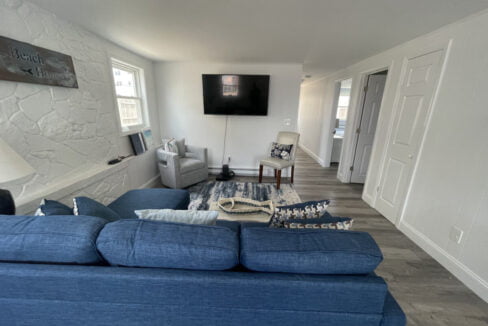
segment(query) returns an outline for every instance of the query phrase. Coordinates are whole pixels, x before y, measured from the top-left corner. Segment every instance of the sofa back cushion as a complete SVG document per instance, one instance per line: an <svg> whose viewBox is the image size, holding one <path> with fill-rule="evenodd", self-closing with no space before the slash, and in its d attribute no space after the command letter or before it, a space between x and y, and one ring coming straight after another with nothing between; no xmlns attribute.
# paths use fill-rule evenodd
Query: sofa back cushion
<svg viewBox="0 0 488 326"><path fill-rule="evenodd" d="M0 216L0 261L25 262L48 263L87 264L94 264L103 261L102 257L98 254L96 246L96 239L100 231L107 222L101 218L90 216L71 216Z"/></svg>
<svg viewBox="0 0 488 326"><path fill-rule="evenodd" d="M132 218L136 219L139 217L135 214L135 210L152 209L164 209L187 210L190 199L188 190L176 189L152 188L145 189L138 189L130 190L107 206L125 219Z"/></svg>
<svg viewBox="0 0 488 326"><path fill-rule="evenodd" d="M238 264L239 252L239 242L238 233L227 227L183 224L140 220L126 219L107 224L101 232L97 240L97 246L99 251L110 264L124 266L171 268L205 270L224 270L232 268Z"/></svg>
<svg viewBox="0 0 488 326"><path fill-rule="evenodd" d="M296 230L255 227L241 228L241 239L240 262L247 268L255 271L318 274L367 274L374 271L382 260L382 253L373 238L367 233L361 232L330 230L312 230L300 229Z"/></svg>

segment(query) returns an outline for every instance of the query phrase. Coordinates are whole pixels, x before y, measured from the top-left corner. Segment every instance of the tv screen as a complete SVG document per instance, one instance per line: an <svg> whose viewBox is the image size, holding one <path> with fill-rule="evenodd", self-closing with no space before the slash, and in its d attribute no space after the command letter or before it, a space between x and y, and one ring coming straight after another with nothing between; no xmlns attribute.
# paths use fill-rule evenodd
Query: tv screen
<svg viewBox="0 0 488 326"><path fill-rule="evenodd" d="M247 115L266 116L268 111L269 75L246 75L224 74L204 74L202 77L203 87L204 109L204 114L231 115Z"/></svg>

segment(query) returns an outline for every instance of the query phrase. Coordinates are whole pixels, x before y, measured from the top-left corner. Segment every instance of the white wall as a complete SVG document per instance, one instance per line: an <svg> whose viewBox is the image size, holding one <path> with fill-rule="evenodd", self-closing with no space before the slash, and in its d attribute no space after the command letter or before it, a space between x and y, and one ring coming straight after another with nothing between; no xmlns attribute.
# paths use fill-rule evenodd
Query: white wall
<svg viewBox="0 0 488 326"><path fill-rule="evenodd" d="M280 130L296 130L301 73L301 65L295 64L232 64L186 63L169 62L156 64L156 75L158 90L162 133L163 137L185 138L187 143L208 148L210 167L221 168L222 160L226 116L203 115L202 74L217 74L221 73L244 74L270 74L270 79L268 116L229 116L225 157L231 156L230 167L240 174L254 174L257 170L259 159L266 155L269 146ZM284 119L290 119L291 124L286 127Z"/></svg>
<svg viewBox="0 0 488 326"><path fill-rule="evenodd" d="M74 180L78 176L97 173L110 158L130 153L131 149L127 137L121 137L118 127L109 60L112 56L144 69L147 89L149 113L155 140L160 138L159 121L152 62L123 49L77 26L58 18L53 14L21 0L0 0L0 35L61 52L72 56L80 89L72 89L6 81L0 81L0 136L35 168L36 174L25 180L1 185L11 190L19 203L28 204L27 198L35 198L51 194L46 190L55 191L71 186L69 180ZM117 169L118 173L123 173L109 186L100 186L94 194L106 199L129 188L139 187L154 178L157 174L154 150L131 160L125 169ZM96 181L103 185L103 180ZM84 189L71 189L79 191Z"/></svg>
<svg viewBox="0 0 488 326"><path fill-rule="evenodd" d="M313 97L318 93L331 94L335 80L353 77L353 91L348 126L358 120L359 89L360 81L367 72L389 66L389 74L382 104L369 172L362 198L374 207L377 186L381 177L385 149L394 114L393 110L404 58L422 54L430 50L445 47L451 39L452 44L441 84L412 181L404 210L397 226L411 238L464 282L486 301L488 301L488 256L484 252L488 246L488 175L485 170L488 159L488 111L485 106L488 101L488 56L488 45L484 31L488 30L488 12L483 12L424 36L367 59L316 82L301 87L305 95L310 89ZM314 132L304 138L322 137L329 132L330 124L328 120L332 100L325 94L323 107L324 121L318 122L308 119L309 123L322 124L321 127L302 126L301 133ZM457 244L449 239L450 230L454 225L465 231L461 243ZM343 165L339 171L342 178L347 179L347 166ZM320 157L327 149L319 148L316 153ZM351 148L346 148L346 159L350 159ZM352 136L353 128L349 128L346 139ZM307 120L300 116L300 121Z"/></svg>

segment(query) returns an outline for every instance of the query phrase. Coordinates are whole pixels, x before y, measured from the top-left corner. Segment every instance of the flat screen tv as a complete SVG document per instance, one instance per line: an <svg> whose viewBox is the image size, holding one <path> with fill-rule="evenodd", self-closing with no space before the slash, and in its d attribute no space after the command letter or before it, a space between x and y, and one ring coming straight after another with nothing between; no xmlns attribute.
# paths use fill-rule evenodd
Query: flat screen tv
<svg viewBox="0 0 488 326"><path fill-rule="evenodd" d="M203 89L204 109L204 114L229 115L243 115L266 116L268 109L269 81L270 75L247 75L225 74L202 74Z"/></svg>

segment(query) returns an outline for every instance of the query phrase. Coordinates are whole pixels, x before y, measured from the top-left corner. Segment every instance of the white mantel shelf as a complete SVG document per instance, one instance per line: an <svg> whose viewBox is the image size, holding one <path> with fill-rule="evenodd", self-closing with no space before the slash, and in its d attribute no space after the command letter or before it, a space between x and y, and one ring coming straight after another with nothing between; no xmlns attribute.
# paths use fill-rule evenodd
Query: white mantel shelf
<svg viewBox="0 0 488 326"><path fill-rule="evenodd" d="M65 177L61 180L57 180L41 191L34 192L18 198L16 199L17 211L18 216L32 213L37 209L41 200L45 198L54 200L58 200L81 189L83 189L98 181L103 179L128 167L129 163L134 157L130 157L115 165L107 165L101 164L92 166L88 169L81 169Z"/></svg>

